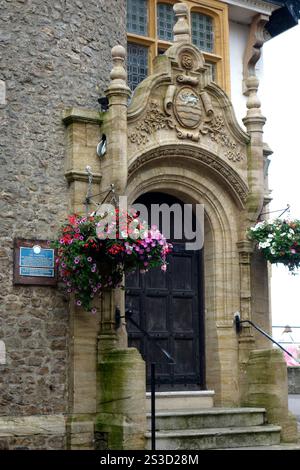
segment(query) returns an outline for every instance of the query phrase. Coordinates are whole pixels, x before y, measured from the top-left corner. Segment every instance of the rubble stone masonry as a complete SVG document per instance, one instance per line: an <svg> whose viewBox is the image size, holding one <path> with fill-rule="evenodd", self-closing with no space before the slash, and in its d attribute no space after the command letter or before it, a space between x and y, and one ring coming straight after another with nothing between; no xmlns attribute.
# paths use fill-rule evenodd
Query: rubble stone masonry
<svg viewBox="0 0 300 470"><path fill-rule="evenodd" d="M65 219L68 209L68 185L64 176L65 130L62 120L63 109L76 106L100 110L97 100L103 93L108 84L111 61L110 49L116 44L125 44L125 0L90 0L86 2L78 0L0 0L0 79L1 83L0 118L0 157L1 161L0 202L1 212L0 231L0 338L6 345L6 364L0 365L0 418L18 416L67 414L68 390L68 302L60 288L24 286L13 286L13 239L17 237L33 239L54 239L59 224ZM64 448L65 437L29 436L17 445L28 448ZM1 446L14 448L13 438L7 437Z"/></svg>

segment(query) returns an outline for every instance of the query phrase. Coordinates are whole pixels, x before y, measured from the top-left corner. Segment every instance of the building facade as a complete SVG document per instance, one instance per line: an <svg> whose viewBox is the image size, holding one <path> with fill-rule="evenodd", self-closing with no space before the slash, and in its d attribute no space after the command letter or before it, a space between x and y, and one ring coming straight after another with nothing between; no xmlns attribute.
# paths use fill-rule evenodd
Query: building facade
<svg viewBox="0 0 300 470"><path fill-rule="evenodd" d="M204 398L214 395L214 406L225 407L260 405L254 399L253 361L272 363L267 350L265 358L251 353L270 349L271 345L246 326L238 336L234 326L234 313L253 321L271 333L268 265L254 250L245 233L257 220L269 202L267 171L270 149L263 139L264 118L258 96L261 51L264 41L294 25L299 15L299 4L275 1L197 0L178 3L169 0L127 1L121 1L29 1L3 3L1 17L1 177L2 228L1 233L1 317L0 338L6 347L0 367L0 419L2 448L57 449L145 448L146 392L152 347L123 320L116 325L116 307L124 315L127 305L135 311L136 319L164 345L171 349L177 366L158 371L160 390L168 392L202 392ZM65 294L61 286L19 285L14 282L15 239L52 240L68 213L93 211L109 192L112 183L117 195L127 195L129 202L204 204L204 249L194 254L178 248L172 256L168 277L155 273L143 278L138 274L126 280L126 290L106 291L95 303L98 312L94 317L77 307ZM284 412L273 422L282 425L283 435L295 437L293 421ZM100 159L95 149L105 135L108 151ZM92 201L86 201L89 180L88 165L92 173ZM109 108L100 112L98 97L106 97Z"/></svg>

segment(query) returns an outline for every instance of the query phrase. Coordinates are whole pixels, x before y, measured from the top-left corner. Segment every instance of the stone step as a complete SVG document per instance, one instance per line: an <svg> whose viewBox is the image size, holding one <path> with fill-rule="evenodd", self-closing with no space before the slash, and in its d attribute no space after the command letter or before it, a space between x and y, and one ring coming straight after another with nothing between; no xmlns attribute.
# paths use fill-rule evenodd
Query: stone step
<svg viewBox="0 0 300 470"><path fill-rule="evenodd" d="M210 409L206 409L163 411L158 411L156 414L156 430L178 430L199 429L214 428L237 427L258 426L264 424L265 420L265 408L212 408ZM147 415L149 428L150 430L151 422L151 416L149 412Z"/></svg>
<svg viewBox="0 0 300 470"><path fill-rule="evenodd" d="M208 390L203 391L187 391L165 392L156 392L155 397L156 411L186 410L195 409L212 408L214 404L214 391ZM151 407L151 395L148 391L146 394L147 411L150 411Z"/></svg>
<svg viewBox="0 0 300 470"><path fill-rule="evenodd" d="M281 444L266 446L243 447L241 447L230 448L230 449L227 450L276 450L278 451L285 450L291 451L289 450L300 450L300 444L296 444L290 443L292 444L287 444L281 443ZM217 450L223 450L219 449L215 449ZM227 449L222 449L226 450Z"/></svg>
<svg viewBox="0 0 300 470"><path fill-rule="evenodd" d="M262 426L223 428L216 428L195 430L169 431L160 431L156 432L156 450L194 450L217 449L248 447L265 446L276 445L280 444L280 427L273 425L264 425ZM147 440L146 447L148 451L151 447L151 432L146 433Z"/></svg>

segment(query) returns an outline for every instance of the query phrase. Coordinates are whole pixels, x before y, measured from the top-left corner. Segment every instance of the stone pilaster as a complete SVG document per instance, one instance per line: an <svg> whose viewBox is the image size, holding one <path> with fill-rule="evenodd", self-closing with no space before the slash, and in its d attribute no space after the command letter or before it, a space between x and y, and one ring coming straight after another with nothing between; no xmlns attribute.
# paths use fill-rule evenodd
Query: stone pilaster
<svg viewBox="0 0 300 470"><path fill-rule="evenodd" d="M222 406L227 407L238 406L240 397L239 390L238 355L236 335L233 326L233 321L223 320L216 321L216 335L218 346L215 359L219 364L219 378L217 386L215 389L216 394L214 402L215 406Z"/></svg>
<svg viewBox="0 0 300 470"><path fill-rule="evenodd" d="M251 225L255 224L262 210L264 202L264 159L263 128L266 120L261 111L261 105L258 95L259 80L256 75L255 67L261 55L261 49L264 42L263 29L268 17L263 15L257 15L252 22L244 57L244 67L243 71L244 75L244 93L247 97L247 113L243 121L250 136L250 143L248 147L248 175L249 193L246 204L246 209L242 219L241 228L241 238L238 244L240 271L240 311L242 320L248 319L252 321L252 305L251 294L252 290L251 279L251 256L253 249L252 243L246 238L246 232ZM240 385L242 401L244 400L244 395L246 391L246 366L250 352L255 346L255 339L250 326L243 325L243 330L239 337L239 351ZM269 311L265 313L269 316Z"/></svg>
<svg viewBox="0 0 300 470"><path fill-rule="evenodd" d="M103 127L103 132L106 136L107 140L107 153L102 162L101 167L103 174L103 180L102 187L105 192L113 182L117 195L124 195L127 182L127 175L128 171L127 166L127 112L128 102L131 92L126 82L127 74L124 67L125 55L125 51L124 47L119 45L112 48L112 53L113 67L110 75L111 81L108 88L105 93L109 101L109 110L105 113Z"/></svg>
<svg viewBox="0 0 300 470"><path fill-rule="evenodd" d="M98 339L98 358L100 361L100 356L108 351L114 349L117 345L116 323L115 318L116 308L115 295L115 291L106 289L103 293L101 299L101 316L100 333Z"/></svg>
<svg viewBox="0 0 300 470"><path fill-rule="evenodd" d="M262 407L266 408L268 423L280 425L282 427L281 438L283 442L297 442L297 423L295 417L288 411L288 393L287 370L286 364L282 352L278 349L267 349L265 350L257 350L251 351L247 370L248 388L247 399L245 405L253 407Z"/></svg>
<svg viewBox="0 0 300 470"><path fill-rule="evenodd" d="M247 220L251 223L255 222L262 209L264 200L264 167L263 144L263 129L266 119L261 112L261 104L257 94L259 85L259 80L256 75L255 67L261 55L261 49L264 43L263 28L269 17L262 15L257 15L252 22L248 39L247 47L245 51L243 72L244 76L244 93L247 97L247 114L243 121L251 138L248 155L248 179L250 187L250 193L247 203L248 215Z"/></svg>
<svg viewBox="0 0 300 470"><path fill-rule="evenodd" d="M240 314L242 320L252 320L251 288L251 256L253 249L253 244L249 241L245 240L238 243L240 274ZM245 323L238 339L239 343L239 364L240 386L240 393L242 401L247 389L246 372L246 368L250 352L255 346L255 342L253 332L251 326Z"/></svg>
<svg viewBox="0 0 300 470"><path fill-rule="evenodd" d="M139 352L134 348L123 349L107 351L102 354L98 367L98 399L97 407L98 411L95 428L96 446L99 450L143 450L145 445L146 415L145 364L141 357Z"/></svg>

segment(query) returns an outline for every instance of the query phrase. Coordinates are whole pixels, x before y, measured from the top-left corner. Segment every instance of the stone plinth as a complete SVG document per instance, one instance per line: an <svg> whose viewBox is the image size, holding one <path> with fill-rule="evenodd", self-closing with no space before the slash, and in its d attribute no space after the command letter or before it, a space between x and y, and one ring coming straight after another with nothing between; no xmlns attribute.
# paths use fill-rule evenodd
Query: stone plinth
<svg viewBox="0 0 300 470"><path fill-rule="evenodd" d="M281 434L281 440L284 442L297 442L297 425L295 417L288 411L288 396L287 391L288 387L287 380L287 368L281 351L275 349L251 350L247 370L248 387L247 402L247 406L256 407L264 407L266 410L266 416L269 423L280 425L282 429Z"/></svg>
<svg viewBox="0 0 300 470"><path fill-rule="evenodd" d="M97 416L95 431L97 440L102 443L103 447L112 450L133 450L144 449L145 444L144 439L144 434L146 430L146 401L145 378L145 365L138 351L134 348L113 350L102 356L101 361L98 366L99 391L98 410L100 411Z"/></svg>

